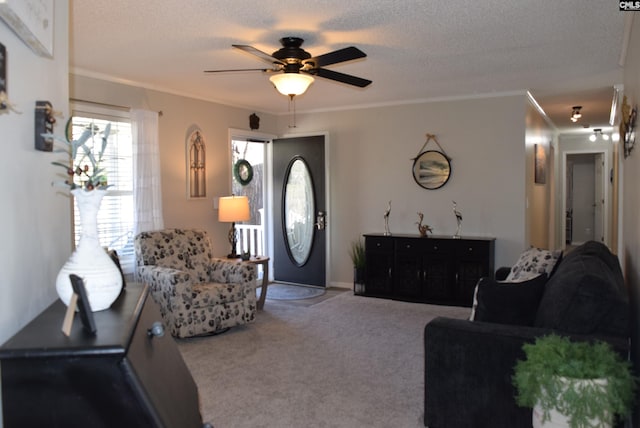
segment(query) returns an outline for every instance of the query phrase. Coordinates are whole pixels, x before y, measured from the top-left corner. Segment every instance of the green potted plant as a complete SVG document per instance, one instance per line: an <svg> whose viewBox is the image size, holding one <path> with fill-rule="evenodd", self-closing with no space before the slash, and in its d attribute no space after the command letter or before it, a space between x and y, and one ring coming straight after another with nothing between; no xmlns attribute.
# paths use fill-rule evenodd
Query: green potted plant
<svg viewBox="0 0 640 428"><path fill-rule="evenodd" d="M633 403L636 384L636 380L632 374L630 363L624 360L605 342L572 342L567 338L552 334L537 339L533 344L529 343L522 346L527 358L517 362L512 380L517 392L516 400L519 406L533 408L533 427L612 427L614 415L625 416Z"/></svg>
<svg viewBox="0 0 640 428"><path fill-rule="evenodd" d="M354 270L354 294L361 294L364 292L365 262L365 247L361 238L352 242L349 250L349 254L353 264Z"/></svg>

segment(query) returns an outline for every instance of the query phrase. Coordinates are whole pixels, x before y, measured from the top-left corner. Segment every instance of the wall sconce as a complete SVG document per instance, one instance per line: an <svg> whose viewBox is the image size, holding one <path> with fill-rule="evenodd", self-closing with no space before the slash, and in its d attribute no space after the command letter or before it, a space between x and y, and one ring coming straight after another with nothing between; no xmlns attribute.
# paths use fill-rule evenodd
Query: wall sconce
<svg viewBox="0 0 640 428"><path fill-rule="evenodd" d="M581 110L582 106L573 106L572 109L571 121L575 123L576 122L582 117Z"/></svg>
<svg viewBox="0 0 640 428"><path fill-rule="evenodd" d="M237 239L237 235L235 227L235 223L239 221L246 221L250 219L250 214L248 198L247 196L233 196L220 197L218 203L218 221L223 222L231 222L231 227L228 234L229 242L231 246L231 252L226 256L229 258L237 258L240 256L236 253Z"/></svg>
<svg viewBox="0 0 640 428"><path fill-rule="evenodd" d="M35 114L35 150L52 152L53 148L53 139L49 137L44 137L43 134L52 134L54 125L56 121L55 116L56 113L53 109L52 104L48 101L36 101Z"/></svg>
<svg viewBox="0 0 640 428"><path fill-rule="evenodd" d="M593 134L588 137L591 142L595 142L599 135L602 140L607 141L610 139L610 138L608 134L604 134L602 133L602 129L598 128L597 128L593 130Z"/></svg>

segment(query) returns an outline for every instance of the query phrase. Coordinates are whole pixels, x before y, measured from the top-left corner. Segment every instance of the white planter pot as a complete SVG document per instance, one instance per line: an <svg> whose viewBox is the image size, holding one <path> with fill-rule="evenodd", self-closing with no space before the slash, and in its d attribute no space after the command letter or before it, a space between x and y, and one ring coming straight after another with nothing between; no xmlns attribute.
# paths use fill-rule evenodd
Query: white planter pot
<svg viewBox="0 0 640 428"><path fill-rule="evenodd" d="M533 428L569 428L570 426L568 416L554 409L549 410L550 419L544 422L543 421L543 411L539 404L536 404L533 409L532 420L532 424ZM578 389L581 385L590 384L594 384L605 388L607 384L607 379L571 379L563 377L560 377L560 381L564 383L564 388L569 388ZM602 422L594 419L590 420L590 426L596 426L606 428L611 428L612 426L611 417L609 421Z"/></svg>
<svg viewBox="0 0 640 428"><path fill-rule="evenodd" d="M105 190L97 190L87 191L80 189L75 189L70 192L75 196L82 223L82 234L76 249L61 269L56 279L56 290L61 300L68 306L73 292L69 276L72 272L82 278L87 292L89 303L93 312L108 309L118 296L122 288L122 280L120 272L103 247L100 246L97 230L97 215Z"/></svg>

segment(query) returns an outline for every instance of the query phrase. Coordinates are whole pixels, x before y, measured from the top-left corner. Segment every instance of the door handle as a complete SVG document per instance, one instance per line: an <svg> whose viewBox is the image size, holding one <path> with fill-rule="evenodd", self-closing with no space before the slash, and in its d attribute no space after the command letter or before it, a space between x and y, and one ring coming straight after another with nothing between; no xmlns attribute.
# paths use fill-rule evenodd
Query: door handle
<svg viewBox="0 0 640 428"><path fill-rule="evenodd" d="M326 213L323 211L318 211L318 214L317 214L315 226L316 226L317 230L325 230L326 226Z"/></svg>

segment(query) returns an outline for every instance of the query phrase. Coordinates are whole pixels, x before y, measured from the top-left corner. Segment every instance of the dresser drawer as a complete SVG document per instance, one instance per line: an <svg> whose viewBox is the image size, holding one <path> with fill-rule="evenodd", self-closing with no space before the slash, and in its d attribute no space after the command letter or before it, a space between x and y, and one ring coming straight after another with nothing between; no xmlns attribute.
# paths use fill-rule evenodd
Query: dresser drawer
<svg viewBox="0 0 640 428"><path fill-rule="evenodd" d="M393 251L394 247L394 240L389 237L365 237L365 247L366 251L382 251L389 252Z"/></svg>
<svg viewBox="0 0 640 428"><path fill-rule="evenodd" d="M469 259L484 259L489 257L490 243L486 241L464 240L466 241L461 241L459 245L456 250L457 256L462 258Z"/></svg>
<svg viewBox="0 0 640 428"><path fill-rule="evenodd" d="M431 254L446 254L451 252L452 250L450 243L444 240L425 238L416 239L408 238L400 238L396 240L396 251L401 252L417 252Z"/></svg>

